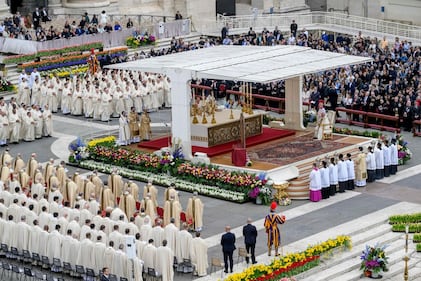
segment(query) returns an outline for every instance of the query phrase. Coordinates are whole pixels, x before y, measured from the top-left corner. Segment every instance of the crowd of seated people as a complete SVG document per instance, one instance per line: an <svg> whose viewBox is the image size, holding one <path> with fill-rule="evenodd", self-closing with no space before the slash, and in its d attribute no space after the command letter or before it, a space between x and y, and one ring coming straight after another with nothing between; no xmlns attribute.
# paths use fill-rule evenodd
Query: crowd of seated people
<svg viewBox="0 0 421 281"><path fill-rule="evenodd" d="M46 8L36 8L32 15L22 16L18 11L17 13L5 18L3 22L0 25L0 32L1 36L7 36L13 38L25 40L31 40L44 41L65 38L69 38L86 34L95 34L107 32L119 31L123 29L122 24L117 21L111 23L111 20L104 10L98 15L94 14L91 18L87 13L82 14L79 19L70 20L66 20L62 28L52 25L48 27L48 23L52 20ZM132 20L128 18L125 28L131 28L135 25ZM30 32L34 30L35 34Z"/></svg>

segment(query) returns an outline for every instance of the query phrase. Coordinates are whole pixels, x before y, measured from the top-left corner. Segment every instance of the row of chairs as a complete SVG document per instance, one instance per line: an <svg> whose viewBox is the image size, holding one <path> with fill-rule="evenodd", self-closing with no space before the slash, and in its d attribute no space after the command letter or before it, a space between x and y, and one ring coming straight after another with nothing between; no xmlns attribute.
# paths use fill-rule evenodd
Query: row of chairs
<svg viewBox="0 0 421 281"><path fill-rule="evenodd" d="M88 281L94 281L102 273L100 272L96 273L93 269L85 267L81 265L76 265L73 267L69 262L63 262L57 258L53 258L52 263L47 256L41 256L37 253L31 253L27 250L23 250L21 254L16 247L11 247L9 248L7 244L1 244L0 249L0 257L6 258L12 260L26 264L31 266L21 268L16 265L11 263L3 262L1 267L2 271L0 276L0 280L6 280L1 277L9 272L13 273L17 275L22 274L27 278L30 277L37 280L65 281L63 278L57 278L55 279L49 275L36 270L34 272L34 267L40 267L45 270L48 270L55 273L61 273L63 277L65 274L70 276ZM110 274L110 281L128 281L126 277L121 277L118 279L116 275Z"/></svg>

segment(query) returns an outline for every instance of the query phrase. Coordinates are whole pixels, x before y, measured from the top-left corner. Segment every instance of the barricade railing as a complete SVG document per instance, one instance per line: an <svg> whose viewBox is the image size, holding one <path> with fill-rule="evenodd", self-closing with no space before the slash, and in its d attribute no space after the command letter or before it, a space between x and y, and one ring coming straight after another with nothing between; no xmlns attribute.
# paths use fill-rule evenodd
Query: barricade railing
<svg viewBox="0 0 421 281"><path fill-rule="evenodd" d="M343 107L339 107L335 109L338 112L342 112L346 113L345 118L341 117L336 118L336 122L351 125L360 126L360 127L377 129L383 131L400 132L400 119L398 116L394 116L358 110L352 109L348 109Z"/></svg>
<svg viewBox="0 0 421 281"><path fill-rule="evenodd" d="M268 28L276 26L283 30L288 29L293 19L298 24L299 28L317 25L321 28L328 26L343 27L341 28L364 31L369 31L387 34L403 38L414 39L421 40L421 27L419 26L371 18L362 17L331 12L308 12L304 13L284 14L265 14L256 16L252 15L238 16L228 16L218 15L216 19L216 24L207 23L206 26L200 26L210 32L212 27L212 32L220 31L222 27L227 25L231 29L242 29L246 30L250 27L256 28Z"/></svg>

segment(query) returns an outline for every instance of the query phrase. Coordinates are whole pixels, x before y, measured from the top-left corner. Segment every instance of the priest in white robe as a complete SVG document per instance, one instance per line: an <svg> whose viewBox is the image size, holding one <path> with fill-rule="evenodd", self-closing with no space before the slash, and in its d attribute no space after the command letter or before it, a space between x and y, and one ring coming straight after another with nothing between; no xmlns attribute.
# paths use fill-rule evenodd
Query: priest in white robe
<svg viewBox="0 0 421 281"><path fill-rule="evenodd" d="M176 246L176 257L178 262L182 262L184 258L185 259L189 259L191 258L190 253L193 237L192 236L188 231L188 226L185 222L182 226L183 228L178 234L178 236Z"/></svg>
<svg viewBox="0 0 421 281"><path fill-rule="evenodd" d="M144 262L144 266L145 270L149 270L147 269L151 268L156 270L156 261L157 263L156 257L157 253L157 249L154 245L154 243L153 239L149 239L148 243L145 247L143 252Z"/></svg>
<svg viewBox="0 0 421 281"><path fill-rule="evenodd" d="M196 236L197 237L193 238L190 252L192 265L193 264L195 266L195 270L198 276L206 276L207 274L208 262L208 257L207 253L208 249L208 246L205 240L200 237L200 232L196 232Z"/></svg>
<svg viewBox="0 0 421 281"><path fill-rule="evenodd" d="M167 242L168 241L164 240L162 242L162 246L158 247L156 253L156 263L155 270L161 275L162 279L162 281L172 281L174 277L173 263L174 261L174 254L171 249L167 246Z"/></svg>
<svg viewBox="0 0 421 281"><path fill-rule="evenodd" d="M175 219L173 218L171 218L170 223L164 227L164 239L167 240L167 244L169 248L173 251L174 255L176 252L176 246L179 229L175 224Z"/></svg>
<svg viewBox="0 0 421 281"><path fill-rule="evenodd" d="M186 212L186 218L189 222L190 219L193 223L193 228L196 230L201 229L203 226L203 213L204 205L199 197L197 192L194 192L192 197L188 200Z"/></svg>

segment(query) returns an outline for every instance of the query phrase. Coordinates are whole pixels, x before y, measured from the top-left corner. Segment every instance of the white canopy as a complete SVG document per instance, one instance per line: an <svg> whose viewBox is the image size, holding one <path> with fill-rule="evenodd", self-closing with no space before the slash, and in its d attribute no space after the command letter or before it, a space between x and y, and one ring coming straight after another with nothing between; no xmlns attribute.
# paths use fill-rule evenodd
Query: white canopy
<svg viewBox="0 0 421 281"><path fill-rule="evenodd" d="M134 70L166 74L168 69L180 69L191 72L191 77L200 78L266 83L271 81L284 80L310 73L314 73L348 65L360 64L366 62L371 61L372 58L347 55L343 54L316 50L306 47L285 45L273 46L235 46L231 45L206 48L185 52L139 60L107 66L113 69L121 69Z"/></svg>
<svg viewBox="0 0 421 281"><path fill-rule="evenodd" d="M180 140L187 159L191 159L191 127L185 125L191 123L190 111L191 95L191 90L188 82L193 78L202 78L264 83L281 80L285 80L286 97L285 102L285 119L287 128L297 130L304 129L302 119L302 108L301 93L304 74L314 73L347 65L353 65L368 62L371 58L346 55L337 53L314 50L310 48L297 46L218 46L145 59L107 66L110 68L131 70L166 74L171 80L172 120L172 137Z"/></svg>

